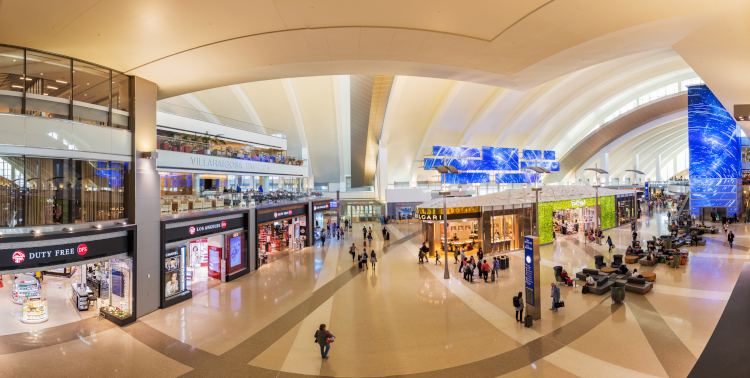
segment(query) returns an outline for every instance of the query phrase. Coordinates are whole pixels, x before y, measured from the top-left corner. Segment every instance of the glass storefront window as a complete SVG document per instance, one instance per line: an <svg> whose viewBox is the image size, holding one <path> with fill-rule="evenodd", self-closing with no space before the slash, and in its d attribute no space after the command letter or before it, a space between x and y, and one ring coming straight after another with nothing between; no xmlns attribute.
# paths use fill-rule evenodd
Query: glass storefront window
<svg viewBox="0 0 750 378"><path fill-rule="evenodd" d="M112 126L127 129L129 129L129 117L131 96L130 93L129 77L123 74L113 73L112 82L111 98L112 118Z"/></svg>
<svg viewBox="0 0 750 378"><path fill-rule="evenodd" d="M125 258L123 259L113 259L109 261L110 277L110 285L111 294L108 298L104 300L104 306L102 310L121 319L124 319L132 316L132 268L133 258Z"/></svg>
<svg viewBox="0 0 750 378"><path fill-rule="evenodd" d="M26 75L24 79L26 83L26 114L47 117L68 119L70 114L71 84L71 59L33 51L26 51Z"/></svg>
<svg viewBox="0 0 750 378"><path fill-rule="evenodd" d="M22 111L22 102L24 83L24 51L20 49L9 48L0 46L0 112L20 114Z"/></svg>
<svg viewBox="0 0 750 378"><path fill-rule="evenodd" d="M193 174L189 173L160 172L161 186L161 196L184 195L193 196Z"/></svg>
<svg viewBox="0 0 750 378"><path fill-rule="evenodd" d="M73 61L73 78L74 82L73 95L73 120L81 122L99 125L108 125L108 120L110 97L110 70L85 63Z"/></svg>
<svg viewBox="0 0 750 378"><path fill-rule="evenodd" d="M165 255L164 269L165 273L165 298L169 298L185 292L189 290L190 284L186 282L187 274L186 270L187 266L187 245L181 245L167 251Z"/></svg>
<svg viewBox="0 0 750 378"><path fill-rule="evenodd" d="M12 227L89 222L104 220L124 219L125 185L124 181L128 163L101 161L92 161L15 156L0 156L0 227Z"/></svg>

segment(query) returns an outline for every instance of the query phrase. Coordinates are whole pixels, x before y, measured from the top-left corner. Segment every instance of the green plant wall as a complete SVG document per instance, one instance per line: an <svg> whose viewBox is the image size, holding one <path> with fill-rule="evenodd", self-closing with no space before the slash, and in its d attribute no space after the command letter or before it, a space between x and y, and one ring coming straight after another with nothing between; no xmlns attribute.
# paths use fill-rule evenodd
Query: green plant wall
<svg viewBox="0 0 750 378"><path fill-rule="evenodd" d="M553 242L553 212L560 210L577 208L589 206L595 206L596 202L595 197L581 199L553 201L540 203L538 212L539 222L539 245ZM614 196L599 197L599 202L601 210L601 225L602 229L606 229L615 227L615 200Z"/></svg>
<svg viewBox="0 0 750 378"><path fill-rule="evenodd" d="M600 197L599 201L601 213L601 226L602 230L611 228L615 227L616 223L615 216L615 196L607 196L605 197Z"/></svg>
<svg viewBox="0 0 750 378"><path fill-rule="evenodd" d="M539 221L539 245L550 243L553 241L553 215L553 202L541 202L539 205L538 217Z"/></svg>

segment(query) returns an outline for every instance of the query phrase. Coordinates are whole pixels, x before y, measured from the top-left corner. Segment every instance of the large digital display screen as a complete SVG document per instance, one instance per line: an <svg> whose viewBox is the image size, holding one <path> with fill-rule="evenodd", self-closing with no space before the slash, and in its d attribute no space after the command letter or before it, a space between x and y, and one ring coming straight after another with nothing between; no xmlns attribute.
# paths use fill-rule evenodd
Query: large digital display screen
<svg viewBox="0 0 750 378"><path fill-rule="evenodd" d="M519 153L517 148L482 147L482 170L519 170Z"/></svg>
<svg viewBox="0 0 750 378"><path fill-rule="evenodd" d="M433 146L433 156L455 157L474 158L480 158L480 148L459 147L439 146Z"/></svg>
<svg viewBox="0 0 750 378"><path fill-rule="evenodd" d="M543 152L540 150L523 150L523 159L530 160L542 160L543 158Z"/></svg>
<svg viewBox="0 0 750 378"><path fill-rule="evenodd" d="M727 215L731 216L741 210L739 179L741 175L741 135L738 125L730 114L706 85L688 87L688 115L689 175L691 182L691 215L700 215L701 207L727 207Z"/></svg>
<svg viewBox="0 0 750 378"><path fill-rule="evenodd" d="M445 184L461 184L484 183L489 183L489 173L461 173L457 174L445 174Z"/></svg>
<svg viewBox="0 0 750 378"><path fill-rule="evenodd" d="M741 170L740 161L741 156L739 128L733 118L706 85L688 87L688 135L690 160L689 175L691 180L698 178L739 178Z"/></svg>
<svg viewBox="0 0 750 378"><path fill-rule="evenodd" d="M555 171L559 171L560 169L560 163L558 162L537 162L525 161L521 161L520 164L521 169L528 167L540 167L545 168L552 172Z"/></svg>
<svg viewBox="0 0 750 378"><path fill-rule="evenodd" d="M499 174L496 174L496 178L495 183L498 184L526 183L533 183L536 181L538 181L541 175L537 175L536 173L503 173Z"/></svg>
<svg viewBox="0 0 750 378"><path fill-rule="evenodd" d="M241 236L237 236L230 239L230 267L234 267L239 265L242 261L242 243Z"/></svg>
<svg viewBox="0 0 750 378"><path fill-rule="evenodd" d="M548 151L547 150L543 151L543 153L544 157L543 160L555 160L555 151Z"/></svg>

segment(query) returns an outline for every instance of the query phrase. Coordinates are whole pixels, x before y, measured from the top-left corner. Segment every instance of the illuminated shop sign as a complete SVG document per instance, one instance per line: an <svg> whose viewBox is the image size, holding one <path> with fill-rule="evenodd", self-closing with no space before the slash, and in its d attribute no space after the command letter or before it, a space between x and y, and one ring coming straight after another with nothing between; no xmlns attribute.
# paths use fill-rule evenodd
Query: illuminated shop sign
<svg viewBox="0 0 750 378"><path fill-rule="evenodd" d="M328 203L320 205L314 205L313 207L313 211L316 212L322 210L326 210L330 208L330 204Z"/></svg>
<svg viewBox="0 0 750 378"><path fill-rule="evenodd" d="M60 264L85 262L87 260L101 257L129 252L130 243L127 234L115 237L97 240L87 240L81 243L80 238L74 238L50 240L49 244L42 246L0 249L0 271L10 269L16 270L20 268L32 270L36 267ZM76 240L80 240L72 243L65 240Z"/></svg>
<svg viewBox="0 0 750 378"><path fill-rule="evenodd" d="M165 229L165 241L169 242L186 238L197 237L214 233L227 229L244 228L243 216L230 219L200 223L198 221L192 225Z"/></svg>
<svg viewBox="0 0 750 378"><path fill-rule="evenodd" d="M286 208L283 210L269 210L265 212L261 213L259 212L257 216L257 223L259 224L274 221L278 221L283 220L288 218L292 218L305 215L305 206L299 206L292 208Z"/></svg>
<svg viewBox="0 0 750 378"><path fill-rule="evenodd" d="M582 207L586 206L586 200L584 199L573 199L575 200L571 200L571 203L572 207Z"/></svg>

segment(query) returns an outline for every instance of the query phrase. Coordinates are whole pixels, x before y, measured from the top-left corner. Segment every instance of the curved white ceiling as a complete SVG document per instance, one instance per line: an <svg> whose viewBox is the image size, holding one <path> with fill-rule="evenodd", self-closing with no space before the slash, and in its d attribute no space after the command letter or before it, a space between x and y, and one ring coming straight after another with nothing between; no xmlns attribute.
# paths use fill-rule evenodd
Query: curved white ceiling
<svg viewBox="0 0 750 378"><path fill-rule="evenodd" d="M397 76L394 81L388 104L381 145L388 149L388 182L432 181L437 179L434 173L418 168L424 156L430 154L432 145L492 146L543 149L554 149L560 158L597 126L610 114L629 102L660 87L697 76L673 50L663 49L612 60L555 79L524 91L520 91L470 82L410 76ZM308 153L316 182L339 182L344 173L344 150L339 140L344 138L337 123L341 121L337 76L320 76L316 77L271 80L211 89L163 100L180 106L209 108L213 113L287 132L290 154L298 156ZM633 161L633 154L618 153L614 144L607 147L610 152L610 167L619 167L621 161ZM645 153L641 158L641 167L652 163ZM660 128L662 124L652 124L650 128L641 130L642 135L652 128ZM674 140L664 139L659 146L669 146ZM642 136L631 135L628 139L638 140Z"/></svg>
<svg viewBox="0 0 750 378"><path fill-rule="evenodd" d="M618 2L595 0L457 0L227 0L210 3L193 0L137 0L125 2L110 0L85 0L72 3L46 0L32 2L10 1L0 2L0 33L5 43L58 53L100 64L151 80L158 85L160 98L234 84L271 79L325 75L380 74L433 77L492 85L525 91L587 67L639 53L679 46L678 52L703 69L710 70L713 65L728 69L708 75L698 72L709 83L734 96L744 91L740 85L732 82L743 68L740 55L750 43L744 29L749 0L704 1L700 0L667 1L637 0ZM35 15L32 23L20 15ZM701 59L710 50L712 56Z"/></svg>

